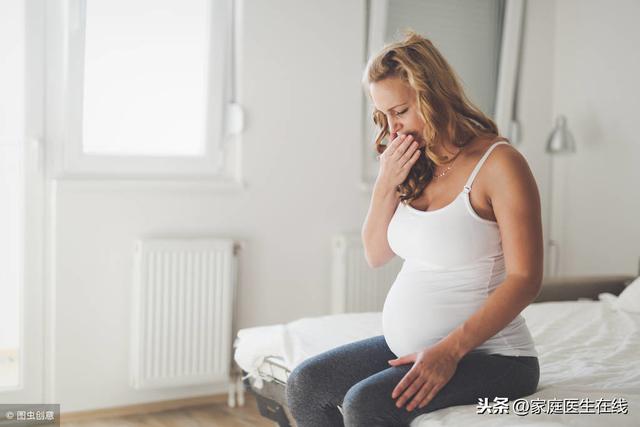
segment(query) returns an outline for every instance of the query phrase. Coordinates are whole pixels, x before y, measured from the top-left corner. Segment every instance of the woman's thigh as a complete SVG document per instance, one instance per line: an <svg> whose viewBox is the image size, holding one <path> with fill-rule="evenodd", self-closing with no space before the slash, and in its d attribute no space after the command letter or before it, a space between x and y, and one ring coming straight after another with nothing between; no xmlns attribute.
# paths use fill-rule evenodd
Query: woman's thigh
<svg viewBox="0 0 640 427"><path fill-rule="evenodd" d="M292 371L287 380L286 395L289 406L296 418L313 418L311 412L324 408L334 408L337 412L337 405L341 404L345 394L356 383L389 367L388 360L396 358L389 348L383 336L381 335L340 346L305 360Z"/></svg>
<svg viewBox="0 0 640 427"><path fill-rule="evenodd" d="M349 389L344 399L343 409L346 427L374 425L378 426L407 425L419 415L452 406L471 404L477 404L479 399L487 397L491 402L495 397L505 397L515 399L535 393L539 378L539 365L536 357L515 357L489 354L471 353L461 359L453 376L449 381L425 407L407 411L406 404L401 409L395 406L396 400L391 397L392 391L413 365L410 364L388 368L359 382Z"/></svg>

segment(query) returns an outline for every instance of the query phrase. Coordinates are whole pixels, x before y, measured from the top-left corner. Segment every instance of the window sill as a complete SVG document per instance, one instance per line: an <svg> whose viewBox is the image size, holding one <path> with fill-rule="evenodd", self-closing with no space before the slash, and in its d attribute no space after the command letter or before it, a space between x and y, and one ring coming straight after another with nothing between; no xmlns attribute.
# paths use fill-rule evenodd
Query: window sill
<svg viewBox="0 0 640 427"><path fill-rule="evenodd" d="M105 177L93 176L79 177L75 176L73 177L60 177L52 179L56 186L74 190L104 191L175 191L240 192L247 189L247 183L240 178L216 177L199 178L147 177Z"/></svg>

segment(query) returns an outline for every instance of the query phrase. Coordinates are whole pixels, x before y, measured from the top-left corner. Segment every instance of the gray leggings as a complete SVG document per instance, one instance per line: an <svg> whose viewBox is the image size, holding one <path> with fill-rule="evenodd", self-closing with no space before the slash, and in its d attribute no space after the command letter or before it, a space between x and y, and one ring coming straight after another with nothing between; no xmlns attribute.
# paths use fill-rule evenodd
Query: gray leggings
<svg viewBox="0 0 640 427"><path fill-rule="evenodd" d="M295 368L288 378L286 390L287 403L298 427L363 426L408 426L412 420L422 414L452 406L478 403L478 399L486 397L493 404L493 397L505 397L511 400L530 395L536 391L539 379L538 357L508 356L496 354L469 353L461 359L454 374L448 382L425 407L406 411L406 403L401 409L395 406L396 400L391 398L391 392L409 370L412 364L391 367L387 361L397 357L388 347L385 338L381 335L338 347L305 360ZM339 412L339 404L344 415Z"/></svg>

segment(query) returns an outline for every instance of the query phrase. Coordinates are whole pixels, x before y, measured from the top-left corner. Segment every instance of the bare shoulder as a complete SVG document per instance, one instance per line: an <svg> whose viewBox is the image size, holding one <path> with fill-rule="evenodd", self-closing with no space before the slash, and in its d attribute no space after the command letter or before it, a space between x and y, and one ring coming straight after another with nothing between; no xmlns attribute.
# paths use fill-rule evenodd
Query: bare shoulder
<svg viewBox="0 0 640 427"><path fill-rule="evenodd" d="M500 144L495 146L485 162L486 170L486 174L493 178L515 178L519 175L530 173L529 165L526 159L516 148L509 144Z"/></svg>
<svg viewBox="0 0 640 427"><path fill-rule="evenodd" d="M479 173L483 175L489 175L491 171L496 171L497 169L512 168L521 168L527 164L526 160L522 154L514 147L509 143L505 144L499 144L495 146L485 161ZM484 138L476 141L470 146L467 155L470 163L475 164L479 161L491 146L497 142L504 141L504 139L488 138Z"/></svg>
<svg viewBox="0 0 640 427"><path fill-rule="evenodd" d="M496 145L489 154L479 171L474 185L477 196L476 201L484 200L488 206L492 206L496 196L500 194L507 195L516 191L530 193L537 192L535 181L526 159L515 147L509 143ZM493 144L505 139L493 137L475 140L468 153L470 164L476 164Z"/></svg>
<svg viewBox="0 0 640 427"><path fill-rule="evenodd" d="M527 193L533 196L537 191L537 186L534 177L526 159L522 153L510 144L501 144L496 146L486 160L484 167L484 175L487 193L490 199L493 199L496 192L509 193L514 192Z"/></svg>

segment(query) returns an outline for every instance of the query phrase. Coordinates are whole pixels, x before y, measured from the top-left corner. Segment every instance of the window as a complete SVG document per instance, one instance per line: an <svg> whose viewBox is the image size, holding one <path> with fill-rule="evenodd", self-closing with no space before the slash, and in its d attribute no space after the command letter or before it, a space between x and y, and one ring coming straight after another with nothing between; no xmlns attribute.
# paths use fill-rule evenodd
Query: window
<svg viewBox="0 0 640 427"><path fill-rule="evenodd" d="M216 176L224 174L237 137L226 124L238 120L239 109L233 102L233 66L232 0L70 0L66 2L47 2L48 41L47 46L47 96L50 100L46 106L48 146L53 150L52 172L57 177L77 176L136 177Z"/></svg>

